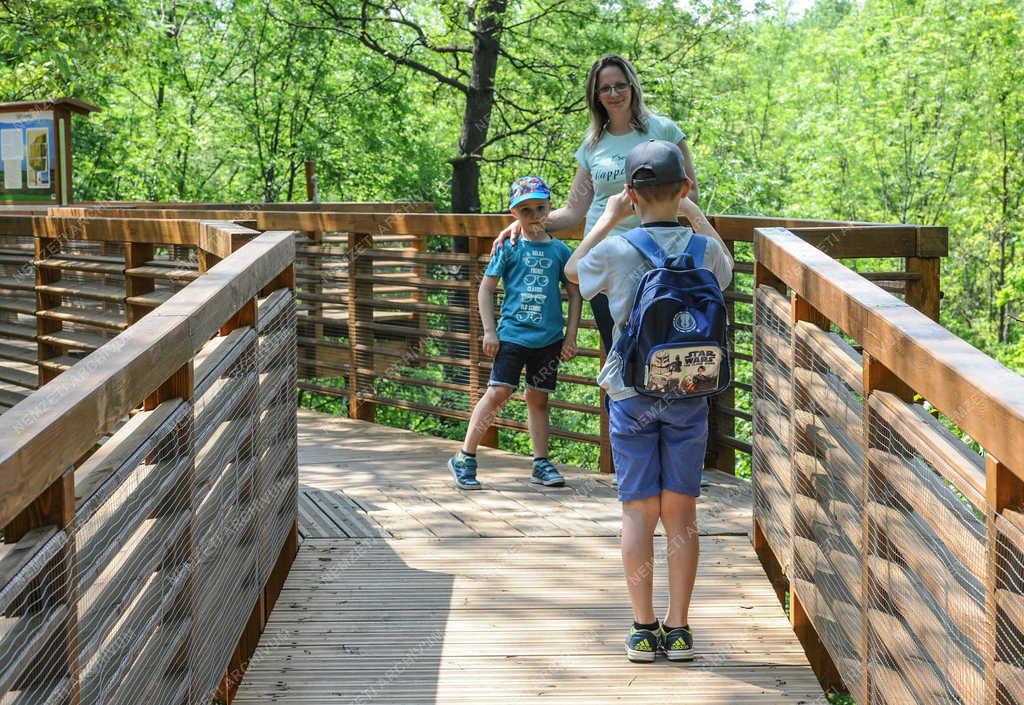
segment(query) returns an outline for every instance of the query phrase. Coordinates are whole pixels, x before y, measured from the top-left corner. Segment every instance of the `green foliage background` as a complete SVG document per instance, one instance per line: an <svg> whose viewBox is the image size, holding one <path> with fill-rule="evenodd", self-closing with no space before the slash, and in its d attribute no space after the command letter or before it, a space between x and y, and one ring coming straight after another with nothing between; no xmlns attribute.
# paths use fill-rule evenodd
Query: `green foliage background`
<svg viewBox="0 0 1024 705"><path fill-rule="evenodd" d="M573 155L587 123L582 96L586 69L603 52L621 52L637 64L650 108L674 118L689 136L707 212L941 224L951 229L951 254L943 263L943 324L1016 370L1024 371L1024 258L1020 245L1024 207L1024 0L820 0L798 14L785 3L730 0L649 1L515 0L505 13L491 133L508 133L484 152L481 185L484 210L502 211L508 182L522 173L539 173L554 186L557 201L565 198L575 165ZM397 65L341 29L327 9L346 14L360 3L292 0L32 0L0 5L0 101L74 95L104 108L75 126L76 192L81 199L236 200L302 200L302 160L314 159L323 200L428 199L443 211L448 205L450 158L455 154L465 96L424 73ZM427 47L472 45L464 1L391 3L423 31L386 34L389 46L442 73L457 75L467 67Z"/></svg>

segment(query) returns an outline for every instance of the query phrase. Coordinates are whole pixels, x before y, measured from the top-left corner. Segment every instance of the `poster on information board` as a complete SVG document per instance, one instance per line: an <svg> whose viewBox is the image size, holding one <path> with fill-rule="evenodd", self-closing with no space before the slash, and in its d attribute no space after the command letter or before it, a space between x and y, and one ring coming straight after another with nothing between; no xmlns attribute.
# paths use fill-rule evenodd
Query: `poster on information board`
<svg viewBox="0 0 1024 705"><path fill-rule="evenodd" d="M54 184L56 170L54 131L54 114L50 111L28 111L22 112L0 113L0 169L2 173L0 201L17 203L22 202L56 202L58 197Z"/></svg>

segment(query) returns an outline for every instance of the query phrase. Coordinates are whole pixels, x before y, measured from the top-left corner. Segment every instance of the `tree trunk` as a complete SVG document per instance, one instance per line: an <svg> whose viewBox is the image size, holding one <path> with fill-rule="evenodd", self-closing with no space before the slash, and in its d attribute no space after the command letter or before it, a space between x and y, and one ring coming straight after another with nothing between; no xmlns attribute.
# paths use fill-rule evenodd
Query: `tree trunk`
<svg viewBox="0 0 1024 705"><path fill-rule="evenodd" d="M453 213L479 213L481 209L479 191L480 167L479 163L487 137L494 101L494 80L499 56L501 20L507 6L507 0L488 0L480 10L470 9L470 25L475 26L472 66L457 154L452 160L451 196ZM468 310L469 297L476 293L456 290L449 293L449 302L454 306ZM450 381L467 384L469 380L468 370L463 367L452 367L445 370L445 377ZM469 359L469 346L460 340L449 343L449 355L458 359ZM463 315L448 315L449 329L464 332L469 332L469 319ZM452 237L453 252L465 253L469 251L467 237ZM456 277L460 279L468 279L467 267L460 267Z"/></svg>
<svg viewBox="0 0 1024 705"><path fill-rule="evenodd" d="M467 93L457 155L452 161L452 213L480 213L479 183L480 171L479 162L488 133L494 100L494 80L499 56L501 20L507 6L507 0L490 0L483 5L481 14L475 23L473 58L469 89Z"/></svg>

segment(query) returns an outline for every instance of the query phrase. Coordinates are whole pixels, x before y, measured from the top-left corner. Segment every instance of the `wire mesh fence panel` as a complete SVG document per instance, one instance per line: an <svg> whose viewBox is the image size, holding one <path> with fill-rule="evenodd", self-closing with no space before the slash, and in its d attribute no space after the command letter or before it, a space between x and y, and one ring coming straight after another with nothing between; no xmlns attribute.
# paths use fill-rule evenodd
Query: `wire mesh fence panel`
<svg viewBox="0 0 1024 705"><path fill-rule="evenodd" d="M868 575L868 615L871 670L886 673L886 678L872 681L872 690L887 700L902 686L913 693L917 703L987 703L984 649L992 636L992 625L986 618L986 581L987 561L984 487L984 468L981 458L919 407L902 401L893 395L876 391L870 398L867 476L868 524L866 552Z"/></svg>
<svg viewBox="0 0 1024 705"><path fill-rule="evenodd" d="M258 380L256 340L251 329L241 329L242 342L226 351L213 379L198 380L195 399L197 514L196 590L199 640L193 652L198 693L212 693L260 590L257 536L258 502L255 467L256 420L258 416Z"/></svg>
<svg viewBox="0 0 1024 705"><path fill-rule="evenodd" d="M191 602L192 434L191 416L188 404L170 400L151 412L141 412L114 434L76 473L76 490L82 497L76 515L81 703L161 702L167 691L153 694L154 682L173 669L174 654L183 648L192 621L189 606ZM188 682L182 673L179 685Z"/></svg>
<svg viewBox="0 0 1024 705"><path fill-rule="evenodd" d="M451 437L463 434L476 402L486 390L492 360L482 351L483 327L479 305L479 291L489 259L490 238L467 237L469 251L459 252L452 235L324 232L301 242L297 255L299 390L346 398L349 416ZM582 320L578 359L561 364L558 389L549 396L552 443L583 443L589 450L575 457L597 463L601 413L600 392L595 382L601 355L593 316ZM514 431L509 443L527 443L527 408L525 392L517 392L492 422L492 434L485 443L497 443L496 428ZM494 302L496 319L505 300L499 284ZM563 314L568 314L568 302L563 300Z"/></svg>
<svg viewBox="0 0 1024 705"><path fill-rule="evenodd" d="M785 569L790 564L792 549L792 481L790 431L793 392L791 380L792 333L790 323L790 303L781 293L769 287L760 286L755 293L754 392L754 437L752 465L753 513L777 559Z"/></svg>
<svg viewBox="0 0 1024 705"><path fill-rule="evenodd" d="M75 631L75 576L69 535L52 527L44 527L27 533L17 543L0 545L0 632L0 702L14 704L60 702L73 693L77 674L77 651L69 638Z"/></svg>
<svg viewBox="0 0 1024 705"><path fill-rule="evenodd" d="M195 300L182 296L165 316L149 318L94 355L86 356L65 385L58 380L39 391L23 414L11 412L12 455L4 455L5 470L36 462L43 474L69 466L41 495L17 498L0 550L0 703L197 703L211 700L253 614L262 617L271 576L282 583L296 514L295 299L287 287L237 306L236 297L253 296L267 280L287 284L291 274L290 234L269 233L220 271L228 275L196 287ZM62 241L51 268L62 276L40 276L56 310L76 296L100 304L87 309L92 317L124 298L125 278L166 275L183 286L199 276L195 248ZM76 320L54 318L60 325L40 328L56 348L76 349ZM79 457L71 463L64 448L47 446L58 427Z"/></svg>
<svg viewBox="0 0 1024 705"><path fill-rule="evenodd" d="M858 701L864 702L862 652L861 587L863 423L863 388L861 380L847 371L851 368L860 369L861 357L836 336L802 321L794 326L793 353L793 414L792 453L794 469L793 568L789 579L839 671Z"/></svg>
<svg viewBox="0 0 1024 705"><path fill-rule="evenodd" d="M993 530L993 552L990 558L990 574L993 579L989 616L993 624L994 640L988 663L991 670L990 681L992 688L990 701L998 705L1024 705L1024 513L1017 507L1012 509L1007 508L994 515Z"/></svg>
<svg viewBox="0 0 1024 705"><path fill-rule="evenodd" d="M296 370L295 363L296 339L296 318L293 292L282 288L259 302L257 320L257 367L259 372L258 409L255 455L257 464L256 477L260 507L258 523L261 534L259 564L260 585L265 584L287 534L294 523L297 512Z"/></svg>

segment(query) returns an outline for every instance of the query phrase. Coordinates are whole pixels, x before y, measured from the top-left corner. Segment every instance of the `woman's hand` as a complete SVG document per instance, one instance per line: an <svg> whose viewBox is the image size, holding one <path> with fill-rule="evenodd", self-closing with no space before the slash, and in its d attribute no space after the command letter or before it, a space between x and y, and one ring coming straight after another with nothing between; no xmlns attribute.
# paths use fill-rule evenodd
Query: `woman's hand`
<svg viewBox="0 0 1024 705"><path fill-rule="evenodd" d="M522 227L518 220L514 220L511 224L501 231L496 237L492 244L490 254L493 258L499 248L507 241L511 246L515 245L518 239L523 233Z"/></svg>
<svg viewBox="0 0 1024 705"><path fill-rule="evenodd" d="M497 354L499 347L499 339L495 333L485 333L483 338L482 345L483 352L487 355L492 358Z"/></svg>

